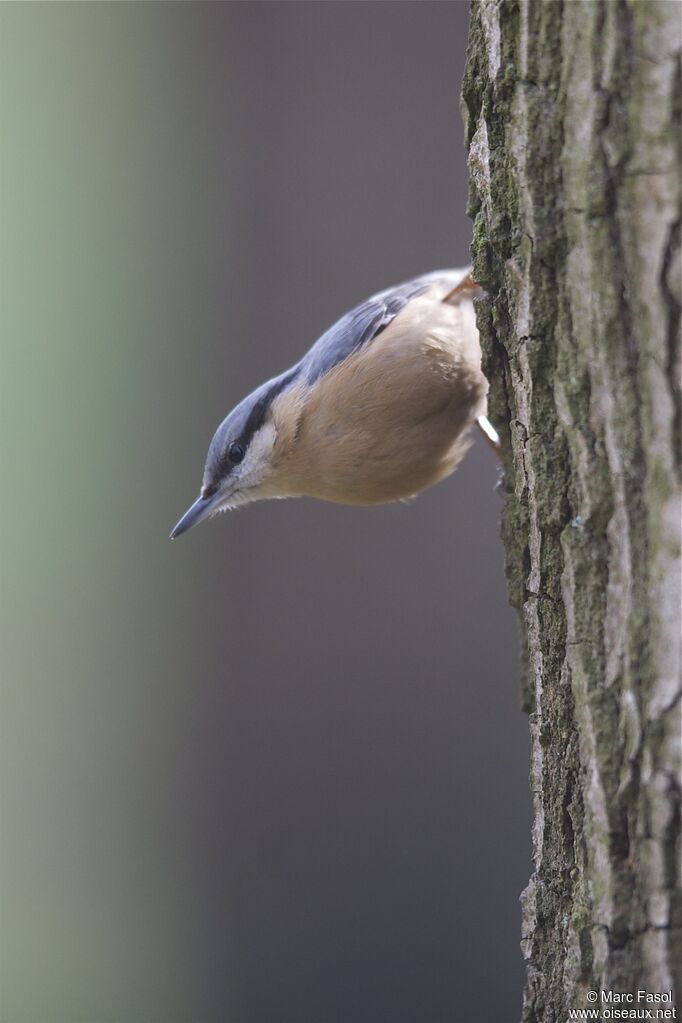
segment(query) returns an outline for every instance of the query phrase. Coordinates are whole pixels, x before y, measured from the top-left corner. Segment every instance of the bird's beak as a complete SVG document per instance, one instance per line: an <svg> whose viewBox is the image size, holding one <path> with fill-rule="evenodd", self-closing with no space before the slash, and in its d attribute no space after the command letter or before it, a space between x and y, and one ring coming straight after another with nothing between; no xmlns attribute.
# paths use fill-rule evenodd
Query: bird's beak
<svg viewBox="0 0 682 1023"><path fill-rule="evenodd" d="M199 497L190 507L181 518L172 531L170 535L170 539L174 539L186 532L209 516L212 510L218 502L216 499L219 498L217 494L212 497L208 498Z"/></svg>

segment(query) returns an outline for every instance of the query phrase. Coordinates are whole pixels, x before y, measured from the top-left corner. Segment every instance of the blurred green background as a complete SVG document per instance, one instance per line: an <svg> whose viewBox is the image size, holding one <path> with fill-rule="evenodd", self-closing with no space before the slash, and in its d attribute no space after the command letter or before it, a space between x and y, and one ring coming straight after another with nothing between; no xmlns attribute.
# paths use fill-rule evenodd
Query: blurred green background
<svg viewBox="0 0 682 1023"><path fill-rule="evenodd" d="M295 360L335 317L370 292L418 272L467 261L466 178L457 103L466 42L468 7L461 3L15 4L0 5L1 216L2 676L0 799L0 1020L4 1023L130 1023L435 1021L516 1014L521 986L517 897L528 873L525 721L518 711L515 626L504 595L494 463L478 442L456 477L412 504L361 511L308 502L273 502L224 517L171 545L166 534L198 490L206 445L220 418L253 386Z"/></svg>

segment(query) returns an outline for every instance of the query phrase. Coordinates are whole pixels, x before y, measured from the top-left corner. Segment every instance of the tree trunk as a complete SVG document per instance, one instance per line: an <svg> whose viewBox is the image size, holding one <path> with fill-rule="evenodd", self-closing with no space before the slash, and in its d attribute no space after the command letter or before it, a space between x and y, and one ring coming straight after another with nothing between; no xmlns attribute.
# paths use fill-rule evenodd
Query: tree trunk
<svg viewBox="0 0 682 1023"><path fill-rule="evenodd" d="M525 649L524 705L531 715L534 870L523 897L522 950L528 967L523 1020L564 1023L571 1009L615 1007L602 992L633 994L629 1008L652 1008L636 992L679 995L680 933L680 405L679 401L680 257L680 5L676 2L474 0L463 99L471 175L470 212L474 219L473 274L487 291L479 316L492 419L503 437L506 498L502 526L511 599L520 612Z"/></svg>

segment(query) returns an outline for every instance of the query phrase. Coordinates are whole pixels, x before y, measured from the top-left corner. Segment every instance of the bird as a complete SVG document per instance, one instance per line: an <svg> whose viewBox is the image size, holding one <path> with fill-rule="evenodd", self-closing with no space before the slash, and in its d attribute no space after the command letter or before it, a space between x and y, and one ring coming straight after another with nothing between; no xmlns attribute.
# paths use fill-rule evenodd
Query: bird
<svg viewBox="0 0 682 1023"><path fill-rule="evenodd" d="M213 515L262 499L307 496L343 504L361 506L408 499L451 474L467 449L469 429L476 423L490 445L499 452L499 437L487 418L487 380L483 374L473 299L483 294L468 268L430 272L379 292L348 312L323 333L296 365L259 386L227 415L215 432L208 449L200 494L171 531L172 540Z"/></svg>

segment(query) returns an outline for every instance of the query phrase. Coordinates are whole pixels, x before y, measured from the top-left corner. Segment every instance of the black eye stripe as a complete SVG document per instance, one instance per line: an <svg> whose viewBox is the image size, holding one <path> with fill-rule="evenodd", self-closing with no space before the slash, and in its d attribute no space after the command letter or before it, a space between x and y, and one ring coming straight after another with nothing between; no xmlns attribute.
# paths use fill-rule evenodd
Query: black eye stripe
<svg viewBox="0 0 682 1023"><path fill-rule="evenodd" d="M229 461L233 464L238 464L245 458L245 450L243 445L237 442L233 442L228 449L228 455Z"/></svg>
<svg viewBox="0 0 682 1023"><path fill-rule="evenodd" d="M250 413L239 440L232 443L229 447L227 453L227 472L234 465L240 463L245 456L247 447L254 435L263 423L266 414L273 400L297 373L299 367L294 367L286 376L278 380L254 405ZM237 448L241 454L236 459L233 453Z"/></svg>
<svg viewBox="0 0 682 1023"><path fill-rule="evenodd" d="M238 441L247 448L253 436L263 424L266 414L274 399L295 377L299 371L299 367L295 366L290 371L278 378L262 396L254 403Z"/></svg>
<svg viewBox="0 0 682 1023"><path fill-rule="evenodd" d="M245 407L239 406L227 418L216 433L211 443L205 471L207 486L214 494L220 487L222 482L244 458L254 435L262 425L272 401L301 372L298 364L259 390L259 397L251 396L242 403ZM243 451L241 458L233 459L229 451L237 444ZM230 436L236 439L228 442Z"/></svg>

